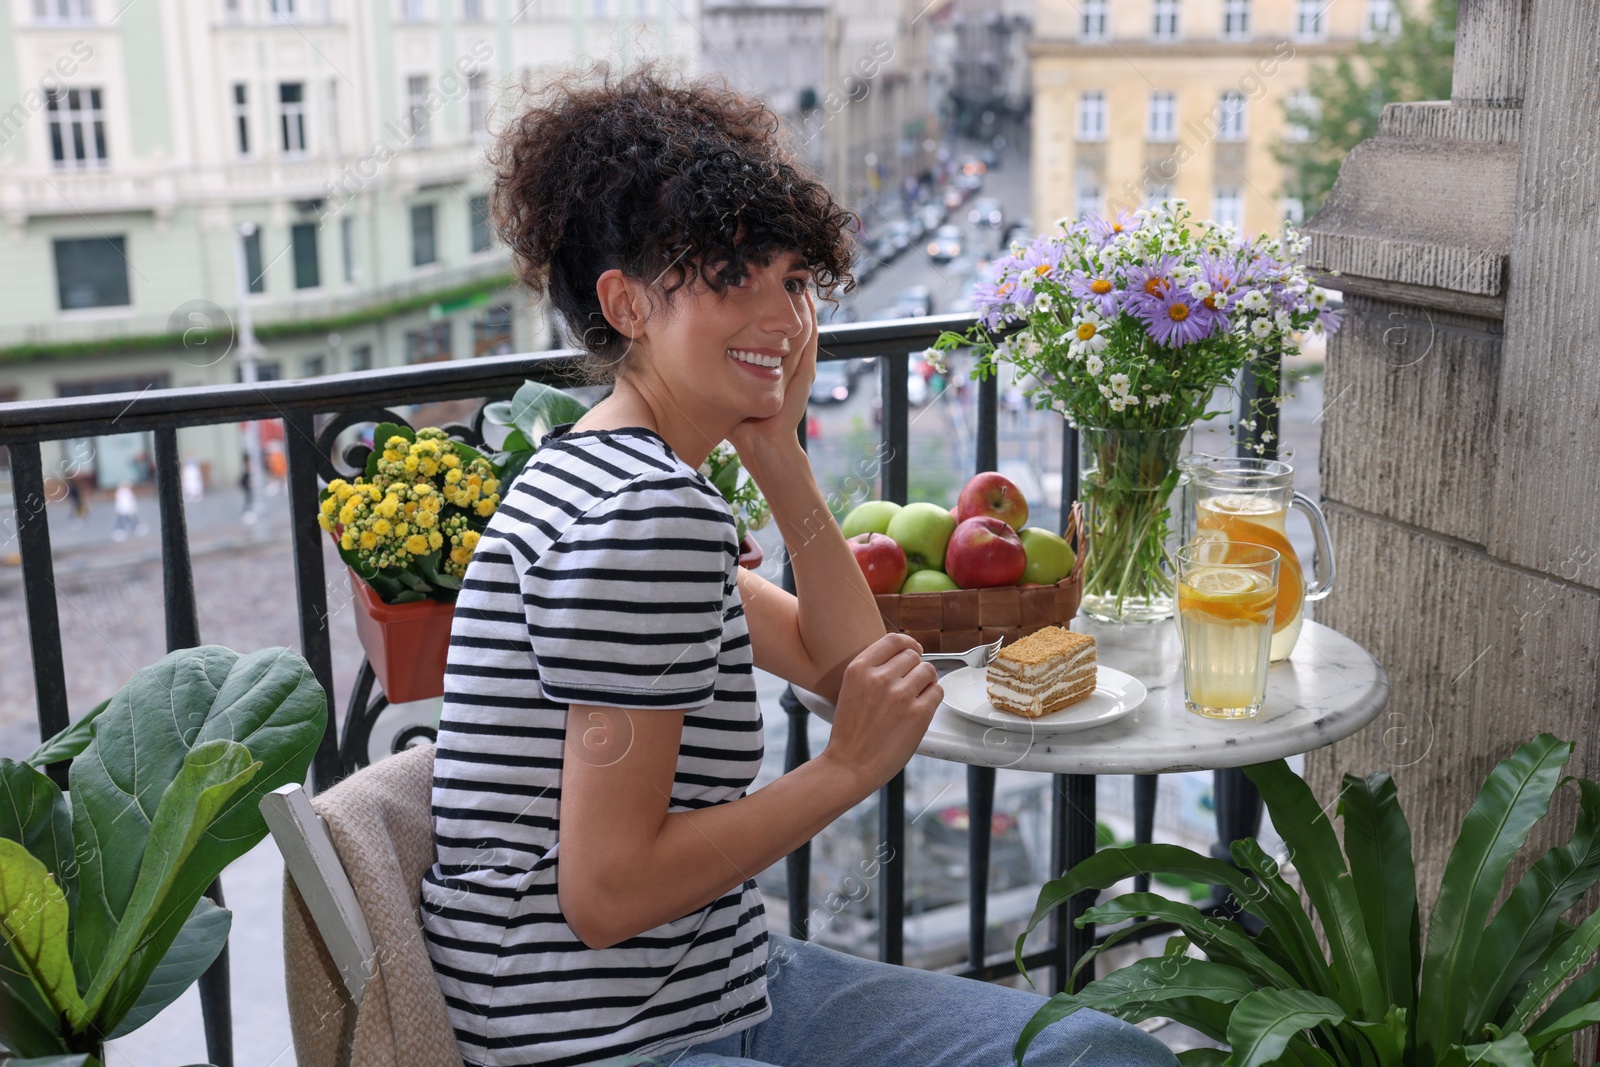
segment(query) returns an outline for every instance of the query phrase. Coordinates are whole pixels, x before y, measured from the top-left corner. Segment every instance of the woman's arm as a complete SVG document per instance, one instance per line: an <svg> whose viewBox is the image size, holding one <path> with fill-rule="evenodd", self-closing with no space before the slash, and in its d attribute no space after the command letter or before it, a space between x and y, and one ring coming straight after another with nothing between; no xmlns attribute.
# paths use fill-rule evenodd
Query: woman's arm
<svg viewBox="0 0 1600 1067"><path fill-rule="evenodd" d="M911 756L942 696L933 667L920 663L920 647L902 633L881 638L847 666L834 729L822 754L742 799L690 812L668 813L684 718L684 709L639 711L573 704L568 710L560 805L561 842L557 900L570 927L589 948L605 948L700 909L793 851L889 779Z"/></svg>

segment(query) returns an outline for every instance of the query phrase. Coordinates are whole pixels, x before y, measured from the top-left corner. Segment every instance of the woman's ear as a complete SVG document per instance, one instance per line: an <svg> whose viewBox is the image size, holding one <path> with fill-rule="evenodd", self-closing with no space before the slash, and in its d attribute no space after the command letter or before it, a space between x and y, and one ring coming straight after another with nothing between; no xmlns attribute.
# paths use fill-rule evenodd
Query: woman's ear
<svg viewBox="0 0 1600 1067"><path fill-rule="evenodd" d="M612 268L602 273L596 281L597 295L604 316L613 329L630 339L637 339L644 318L634 282L618 269Z"/></svg>

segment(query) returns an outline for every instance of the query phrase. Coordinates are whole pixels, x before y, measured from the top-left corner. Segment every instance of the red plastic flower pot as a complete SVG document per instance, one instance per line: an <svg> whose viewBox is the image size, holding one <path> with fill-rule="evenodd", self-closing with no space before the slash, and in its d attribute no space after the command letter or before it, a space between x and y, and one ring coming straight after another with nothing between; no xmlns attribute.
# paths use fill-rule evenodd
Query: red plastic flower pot
<svg viewBox="0 0 1600 1067"><path fill-rule="evenodd" d="M354 595L356 632L384 694L392 704L441 697L444 692L444 675L455 604L430 599L402 604L384 604L375 591L352 570L348 573Z"/></svg>

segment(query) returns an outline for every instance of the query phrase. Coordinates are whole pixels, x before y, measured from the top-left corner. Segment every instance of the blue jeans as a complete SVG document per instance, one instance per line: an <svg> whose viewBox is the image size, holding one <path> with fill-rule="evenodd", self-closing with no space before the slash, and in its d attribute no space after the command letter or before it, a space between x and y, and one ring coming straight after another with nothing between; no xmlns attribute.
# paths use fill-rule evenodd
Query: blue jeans
<svg viewBox="0 0 1600 1067"><path fill-rule="evenodd" d="M745 1030L705 1043L652 1056L664 1067L1015 1067L1014 1044L1027 1022L1047 999L1031 991L867 960L779 934L770 935L767 989L773 1008L771 1017ZM1043 1030L1029 1046L1024 1067L1175 1067L1176 1058L1160 1041L1134 1026L1092 1010L1084 1010Z"/></svg>

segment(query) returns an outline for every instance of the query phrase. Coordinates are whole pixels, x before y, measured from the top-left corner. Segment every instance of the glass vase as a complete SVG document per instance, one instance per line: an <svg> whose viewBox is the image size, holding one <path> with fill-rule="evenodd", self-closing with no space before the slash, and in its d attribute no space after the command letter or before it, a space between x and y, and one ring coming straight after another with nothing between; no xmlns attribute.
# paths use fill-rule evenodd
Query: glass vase
<svg viewBox="0 0 1600 1067"><path fill-rule="evenodd" d="M1080 611L1096 619L1125 623L1149 623L1171 618L1175 613L1175 562L1172 553L1181 539L1178 490L1189 478L1177 465L1189 428L1159 430L1083 427L1079 429L1079 497L1083 504L1087 536L1087 551Z"/></svg>

